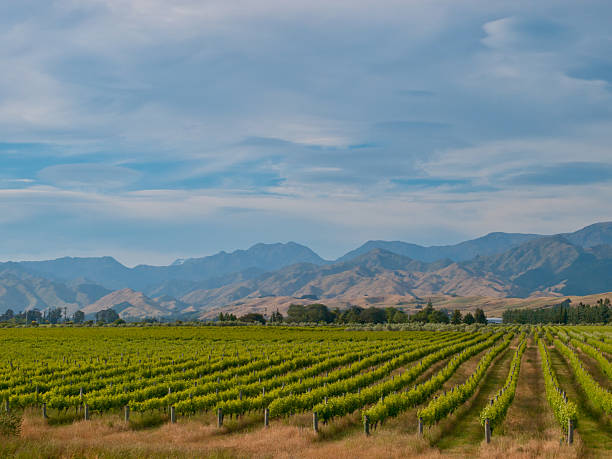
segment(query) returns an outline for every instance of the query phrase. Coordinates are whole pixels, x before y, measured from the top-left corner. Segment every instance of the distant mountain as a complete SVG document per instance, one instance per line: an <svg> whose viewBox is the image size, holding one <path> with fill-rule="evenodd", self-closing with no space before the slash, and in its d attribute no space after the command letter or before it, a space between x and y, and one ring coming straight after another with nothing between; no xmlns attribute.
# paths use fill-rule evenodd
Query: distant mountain
<svg viewBox="0 0 612 459"><path fill-rule="evenodd" d="M9 309L18 312L37 308L41 310L49 308L65 308L71 313L84 306L96 301L111 291L101 286L82 281L76 281L69 285L42 277L32 275L14 263L0 264L0 314Z"/></svg>
<svg viewBox="0 0 612 459"><path fill-rule="evenodd" d="M469 261L453 262L448 259L430 263L414 260L408 257L380 249L375 249L350 260L326 265L298 264L245 281L231 284L214 289L195 290L181 299L202 309L246 302L265 297L315 298L321 301L342 299L348 302L364 296L397 296L421 298L439 294L468 297L510 297L584 295L612 290L612 246L601 245L586 249L573 244L561 235L530 240L501 254L483 257L479 256Z"/></svg>
<svg viewBox="0 0 612 459"><path fill-rule="evenodd" d="M326 262L310 249L293 242L283 244L257 244L246 250L237 250L231 253L221 252L212 256L182 260L169 266L158 266L140 265L130 269L111 257L91 258L76 258L68 257L46 261L19 262L20 266L35 274L63 281L70 281L76 278L86 278L109 289L131 288L137 290L160 293L160 285L174 281L188 289L194 283L211 279L221 280L224 275L256 269L263 271L272 271L293 264L303 262L322 264ZM180 288L174 284L172 294L179 293ZM226 280L231 283L232 278ZM180 291L183 295L187 291Z"/></svg>
<svg viewBox="0 0 612 459"><path fill-rule="evenodd" d="M117 288L125 282L129 277L131 270L113 258L108 257L93 257L89 258L69 257L65 257L53 260L41 261L25 261L17 263L22 267L35 274L42 274L49 278L64 281L71 281L75 279L88 279L96 283L112 289Z"/></svg>
<svg viewBox="0 0 612 459"><path fill-rule="evenodd" d="M573 244L563 236L557 235L531 241L497 256L478 258L461 264L476 276L493 275L501 279L511 286L509 293L513 296L523 297L544 292L556 292L566 295L583 295L611 290L612 284L612 246L606 245L584 248Z"/></svg>
<svg viewBox="0 0 612 459"><path fill-rule="evenodd" d="M382 249L418 260L428 262L444 259L449 259L455 261L462 261L471 259L477 256L483 256L497 254L528 241L541 237L540 235L532 234L508 233L495 232L479 238L454 245L426 247L414 244L398 241L370 241L341 257L336 261L347 261L377 248Z"/></svg>
<svg viewBox="0 0 612 459"><path fill-rule="evenodd" d="M413 259L428 262L443 259L449 259L455 261L467 261L479 256L487 256L501 254L508 250L530 241L547 236L535 234L493 232L482 237L452 245L434 246L427 247L399 241L369 241L358 248L341 257L336 261L347 261L372 250L378 248L409 257ZM573 233L559 234L573 244L581 247L588 248L598 245L612 245L612 222L604 222L590 225Z"/></svg>

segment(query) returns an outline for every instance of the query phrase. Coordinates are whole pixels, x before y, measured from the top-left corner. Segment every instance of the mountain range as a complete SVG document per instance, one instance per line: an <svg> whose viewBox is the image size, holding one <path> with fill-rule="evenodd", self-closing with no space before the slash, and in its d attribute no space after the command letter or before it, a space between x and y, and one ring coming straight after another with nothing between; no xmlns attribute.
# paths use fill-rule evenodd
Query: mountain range
<svg viewBox="0 0 612 459"><path fill-rule="evenodd" d="M208 257L180 259L167 266L140 265L133 268L126 267L111 257L87 258L66 257L54 260L0 263L0 314L10 307L15 311L61 307L71 312L81 309L89 316L102 309L113 308L124 318L166 317L207 317L225 308L284 307L293 302L321 301L341 307L353 304L394 305L411 304L433 295L456 297L524 298L549 296L586 295L612 290L612 222L592 224L576 232L546 235L496 232L454 245L426 247L399 241L369 241L336 260L325 260L307 247L296 243L257 244L247 250L220 253Z"/></svg>

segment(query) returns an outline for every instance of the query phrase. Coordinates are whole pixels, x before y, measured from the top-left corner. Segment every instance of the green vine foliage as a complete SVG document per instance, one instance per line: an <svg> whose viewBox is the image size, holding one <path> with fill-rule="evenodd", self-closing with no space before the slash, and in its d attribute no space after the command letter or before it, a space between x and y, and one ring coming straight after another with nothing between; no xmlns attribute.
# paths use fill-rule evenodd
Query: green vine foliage
<svg viewBox="0 0 612 459"><path fill-rule="evenodd" d="M571 367L577 380L590 400L602 410L606 414L612 414L612 394L596 382L587 370L583 366L580 360L573 350L556 338L554 343L559 352L565 356Z"/></svg>
<svg viewBox="0 0 612 459"><path fill-rule="evenodd" d="M543 340L536 335L538 347L540 353L542 369L544 377L546 396L555 416L563 430L567 431L570 419L576 425L578 418L576 405L572 402L566 399L559 387L556 376L551 364L549 355Z"/></svg>
<svg viewBox="0 0 612 459"><path fill-rule="evenodd" d="M527 342L526 334L523 334L519 340L519 344L515 352L510 366L510 370L503 386L492 399L492 403L487 405L481 412L479 417L481 425L485 424L486 419L489 419L491 428L498 426L503 421L510 406L514 398L519 376L522 357L525 351Z"/></svg>

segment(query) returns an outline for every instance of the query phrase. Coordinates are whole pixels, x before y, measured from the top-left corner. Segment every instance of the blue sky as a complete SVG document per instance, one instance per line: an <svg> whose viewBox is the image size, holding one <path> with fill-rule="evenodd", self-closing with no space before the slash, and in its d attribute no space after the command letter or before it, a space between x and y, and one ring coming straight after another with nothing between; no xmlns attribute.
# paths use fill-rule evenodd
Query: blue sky
<svg viewBox="0 0 612 459"><path fill-rule="evenodd" d="M612 4L608 1L360 1L246 1L86 0L37 1L0 3L0 259L39 259L70 255L111 255L130 266L139 263L167 264L175 258L245 248L257 242L296 241L307 245L325 257L333 259L369 239L396 239L425 244L452 243L496 231L554 233L574 230L593 222L612 220Z"/></svg>

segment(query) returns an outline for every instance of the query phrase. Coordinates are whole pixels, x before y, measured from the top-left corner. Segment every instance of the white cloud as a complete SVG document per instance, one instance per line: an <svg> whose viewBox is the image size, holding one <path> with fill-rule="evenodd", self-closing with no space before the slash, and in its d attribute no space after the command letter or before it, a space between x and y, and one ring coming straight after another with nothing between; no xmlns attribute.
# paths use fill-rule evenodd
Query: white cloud
<svg viewBox="0 0 612 459"><path fill-rule="evenodd" d="M108 189L121 188L138 180L141 174L133 170L128 168L102 164L77 163L75 164L64 164L46 167L39 172L38 176L43 181L62 188Z"/></svg>

